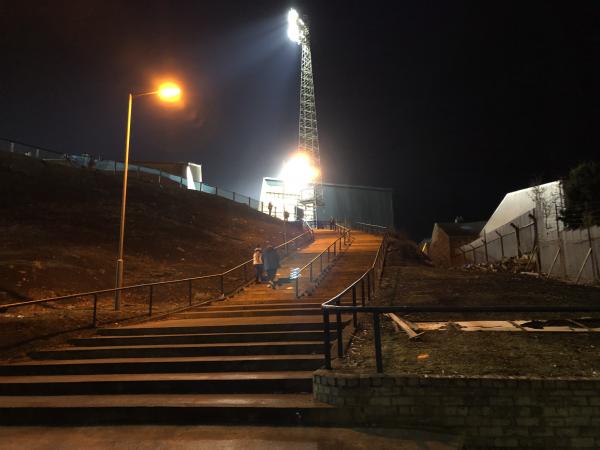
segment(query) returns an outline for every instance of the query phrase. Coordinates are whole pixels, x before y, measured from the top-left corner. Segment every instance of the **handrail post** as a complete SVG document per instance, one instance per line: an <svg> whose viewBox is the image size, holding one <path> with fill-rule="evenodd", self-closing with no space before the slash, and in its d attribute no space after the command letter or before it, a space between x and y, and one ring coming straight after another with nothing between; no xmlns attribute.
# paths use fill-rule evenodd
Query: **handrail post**
<svg viewBox="0 0 600 450"><path fill-rule="evenodd" d="M361 280L361 293L362 307L365 307L365 300L364 277Z"/></svg>
<svg viewBox="0 0 600 450"><path fill-rule="evenodd" d="M192 303L193 296L192 289L192 279L189 280L188 291L189 304L191 307Z"/></svg>
<svg viewBox="0 0 600 450"><path fill-rule="evenodd" d="M320 256L320 274L319 272L320 276L323 272L323 253L321 253Z"/></svg>
<svg viewBox="0 0 600 450"><path fill-rule="evenodd" d="M245 263L243 267L244 271L244 282L248 281L247 280L247 266Z"/></svg>
<svg viewBox="0 0 600 450"><path fill-rule="evenodd" d="M356 309L356 285L353 285L352 288L352 304ZM357 313L355 309L353 311L353 324L356 329L357 327Z"/></svg>
<svg viewBox="0 0 600 450"><path fill-rule="evenodd" d="M300 274L298 274L298 276L295 281L295 292L296 298L299 298L299 278Z"/></svg>
<svg viewBox="0 0 600 450"><path fill-rule="evenodd" d="M329 313L328 309L324 308L323 310L324 342L324 346L325 368L331 371L331 341L329 325Z"/></svg>
<svg viewBox="0 0 600 450"><path fill-rule="evenodd" d="M338 310L336 310L337 333L337 353L339 358L342 358L344 356L343 347L343 340L342 338L343 330L341 318L341 312ZM337 305L338 307L339 305L339 300L338 298Z"/></svg>
<svg viewBox="0 0 600 450"><path fill-rule="evenodd" d="M154 286L152 285L150 285L149 304L149 316L152 316L153 306L153 296Z"/></svg>
<svg viewBox="0 0 600 450"><path fill-rule="evenodd" d="M380 322L379 313L373 311L373 317L374 339L375 350L376 360L377 372L382 374L383 370L382 354L381 345L381 339Z"/></svg>
<svg viewBox="0 0 600 450"><path fill-rule="evenodd" d="M309 269L310 275L310 282L314 281L313 280L313 264L311 261Z"/></svg>
<svg viewBox="0 0 600 450"><path fill-rule="evenodd" d="M224 297L225 292L224 289L224 276L222 273L220 276L220 288L222 296Z"/></svg>
<svg viewBox="0 0 600 450"><path fill-rule="evenodd" d="M93 297L93 314L92 327L94 327L95 328L97 324L97 308L98 298L98 294L94 294Z"/></svg>
<svg viewBox="0 0 600 450"><path fill-rule="evenodd" d="M327 261L329 265L330 259L330 250L331 246L330 245L327 249Z"/></svg>
<svg viewBox="0 0 600 450"><path fill-rule="evenodd" d="M370 304L371 300L371 272L370 269L367 273L367 291L368 301Z"/></svg>

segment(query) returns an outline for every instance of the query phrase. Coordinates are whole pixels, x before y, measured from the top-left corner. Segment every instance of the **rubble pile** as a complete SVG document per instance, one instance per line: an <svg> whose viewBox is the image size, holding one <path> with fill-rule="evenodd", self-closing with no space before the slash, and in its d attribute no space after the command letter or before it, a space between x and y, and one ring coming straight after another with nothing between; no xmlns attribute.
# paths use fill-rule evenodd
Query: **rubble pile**
<svg viewBox="0 0 600 450"><path fill-rule="evenodd" d="M535 262L531 260L530 255L523 255L525 256L507 258L501 261L496 261L488 263L466 264L460 267L461 270L466 271L495 272L500 272L521 273L535 271L536 267Z"/></svg>
<svg viewBox="0 0 600 450"><path fill-rule="evenodd" d="M399 233L397 233L389 237L389 245L387 249L386 262L389 265L415 264L424 264L431 265L429 258L418 248L417 244Z"/></svg>

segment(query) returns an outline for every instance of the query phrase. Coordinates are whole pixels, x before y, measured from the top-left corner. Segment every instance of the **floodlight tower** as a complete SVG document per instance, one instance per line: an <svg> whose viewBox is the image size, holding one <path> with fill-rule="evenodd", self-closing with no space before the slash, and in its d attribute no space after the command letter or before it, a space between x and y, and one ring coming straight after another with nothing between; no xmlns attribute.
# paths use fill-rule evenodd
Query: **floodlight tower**
<svg viewBox="0 0 600 450"><path fill-rule="evenodd" d="M317 179L313 182L312 198L303 198L302 202L308 207L313 206L313 220L317 221L317 206L323 206L323 193L317 121L310 43L309 29L307 25L300 17L296 9L291 9L288 14L288 37L294 42L301 46L301 73L300 96L299 129L299 137L298 146L300 151L308 152L312 158L312 163L318 172Z"/></svg>

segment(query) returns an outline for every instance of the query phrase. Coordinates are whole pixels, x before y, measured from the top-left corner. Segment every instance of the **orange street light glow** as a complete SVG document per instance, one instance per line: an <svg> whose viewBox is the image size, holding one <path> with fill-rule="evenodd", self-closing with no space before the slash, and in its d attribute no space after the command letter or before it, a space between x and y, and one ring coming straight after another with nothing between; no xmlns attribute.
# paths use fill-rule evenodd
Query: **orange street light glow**
<svg viewBox="0 0 600 450"><path fill-rule="evenodd" d="M158 95L161 100L168 102L175 102L180 100L181 96L181 91L180 87L175 84L176 83L168 82L160 85L158 91Z"/></svg>

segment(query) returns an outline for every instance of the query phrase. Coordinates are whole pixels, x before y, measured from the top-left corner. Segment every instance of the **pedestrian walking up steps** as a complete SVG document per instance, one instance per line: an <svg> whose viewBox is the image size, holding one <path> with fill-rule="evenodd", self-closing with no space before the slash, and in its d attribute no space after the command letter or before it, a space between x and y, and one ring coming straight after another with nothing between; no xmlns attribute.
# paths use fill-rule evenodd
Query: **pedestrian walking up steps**
<svg viewBox="0 0 600 450"><path fill-rule="evenodd" d="M126 327L99 329L96 336L71 340L69 347L31 352L29 361L0 366L0 413L3 423L109 423L116 420L132 423L197 421L207 423L222 421L292 423L313 419L319 423L327 423L328 406L312 401L312 372L323 365L323 326L320 305L323 299L295 300L275 298L258 304L238 304L226 302L174 315L167 320ZM331 328L331 337L336 340L336 330ZM350 319L344 316L344 326Z"/></svg>
<svg viewBox="0 0 600 450"><path fill-rule="evenodd" d="M251 286L228 300L172 315L166 320L158 320L137 325L99 329L93 337L72 339L67 347L31 352L29 361L0 366L0 424L43 424L182 423L306 424L331 425L347 423L338 409L312 400L312 372L324 365L323 328L321 303L341 289L348 279L355 278L367 268L365 259L353 263L352 251L327 276L329 289L318 288L313 297L295 298L291 287L272 290L263 284ZM330 330L333 341L338 336L333 322ZM342 316L343 326L349 325L350 316ZM347 268L354 265L357 273Z"/></svg>

